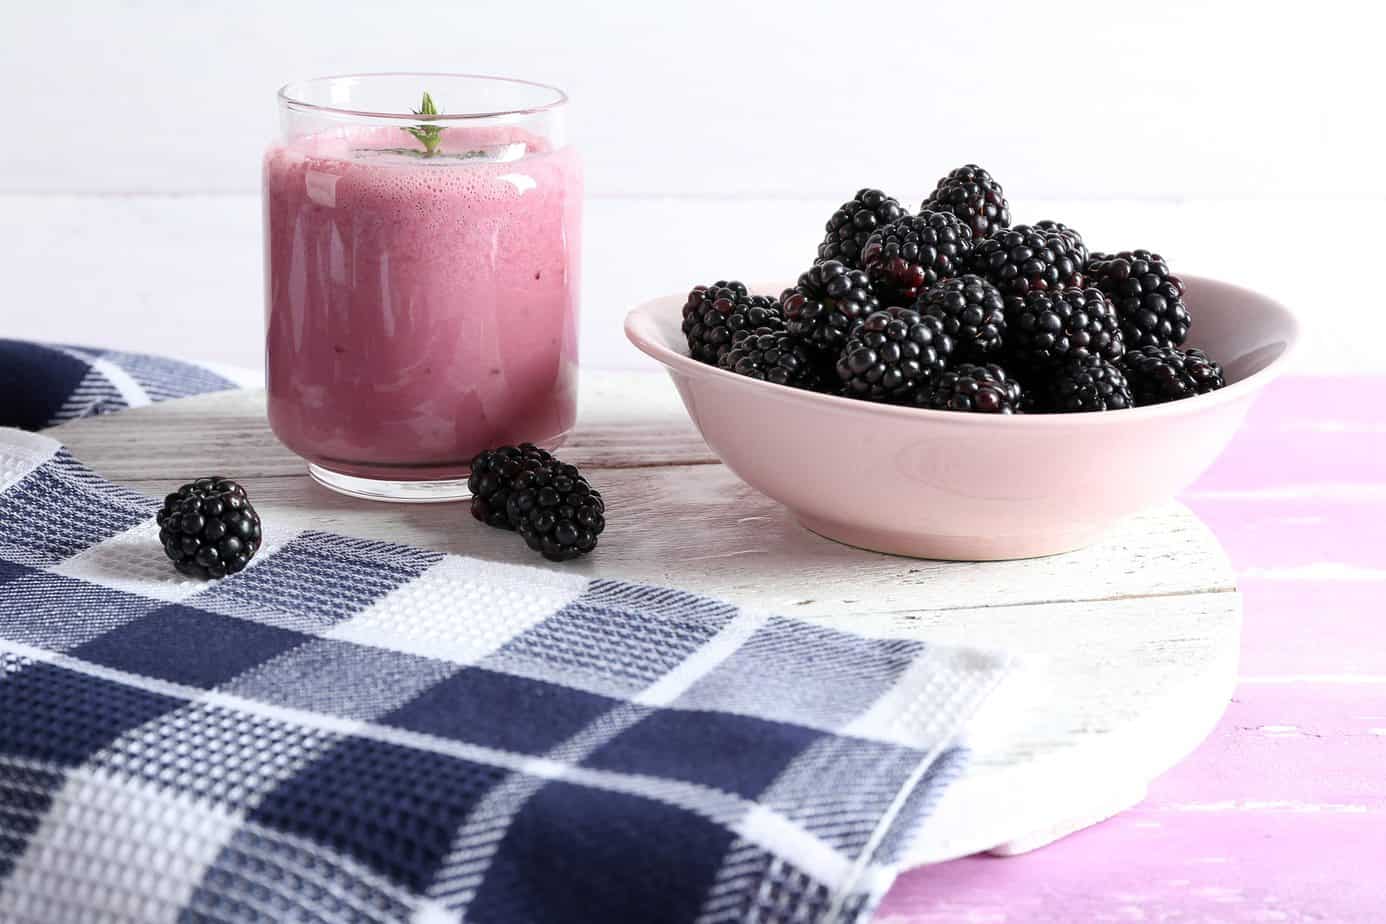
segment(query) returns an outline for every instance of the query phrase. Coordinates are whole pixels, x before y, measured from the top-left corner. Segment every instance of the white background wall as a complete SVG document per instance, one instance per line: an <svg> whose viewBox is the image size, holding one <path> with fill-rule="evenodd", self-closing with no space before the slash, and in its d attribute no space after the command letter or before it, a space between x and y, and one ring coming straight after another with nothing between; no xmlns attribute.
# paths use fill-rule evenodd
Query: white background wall
<svg viewBox="0 0 1386 924"><path fill-rule="evenodd" d="M791 277L808 265L828 212L861 185L880 185L913 207L941 173L968 160L985 164L1005 185L1018 221L1052 217L1080 227L1096 250L1150 246L1186 272L1216 275L1269 291L1300 311L1311 331L1300 368L1386 371L1373 337L1349 336L1351 323L1379 318L1386 307L1379 260L1386 251L1386 169L1382 168L1386 86L1380 49L1386 18L1378 3L991 2L604 2L236 2L5 2L0 10L0 87L5 90L0 167L0 335L108 344L253 365L260 364L259 152L274 130L273 90L290 79L348 71L410 69L512 74L562 85L574 98L573 131L587 158L589 190L584 296L584 359L608 367L642 363L618 332L621 316L632 302L716 277Z"/></svg>

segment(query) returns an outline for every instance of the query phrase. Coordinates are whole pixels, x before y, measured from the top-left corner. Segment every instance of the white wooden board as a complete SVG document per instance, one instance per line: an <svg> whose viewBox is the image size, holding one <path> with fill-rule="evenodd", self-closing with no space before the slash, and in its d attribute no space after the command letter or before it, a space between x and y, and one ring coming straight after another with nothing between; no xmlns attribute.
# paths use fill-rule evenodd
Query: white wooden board
<svg viewBox="0 0 1386 924"><path fill-rule="evenodd" d="M1053 558L985 564L925 562L876 554L836 544L803 530L779 506L743 485L712 456L688 421L663 375L605 373L585 376L577 430L561 455L584 468L609 501L609 525L594 556L562 567L588 574L668 584L865 631L1006 649L1027 656L1025 669L984 708L974 739L973 770L946 794L913 861L932 862L986 850L1004 853L1030 849L1108 816L1139 799L1147 783L1191 750L1213 726L1229 699L1235 678L1241 608L1230 568L1215 538L1187 509L1175 504L1131 518L1096 547ZM503 561L542 565L513 535L477 526L463 505L390 505L343 498L311 482L299 460L276 443L265 422L263 393L248 391L200 397L68 424L52 431L78 457L111 479L156 496L191 478L222 470L246 484L272 535L274 526L306 526Z"/></svg>

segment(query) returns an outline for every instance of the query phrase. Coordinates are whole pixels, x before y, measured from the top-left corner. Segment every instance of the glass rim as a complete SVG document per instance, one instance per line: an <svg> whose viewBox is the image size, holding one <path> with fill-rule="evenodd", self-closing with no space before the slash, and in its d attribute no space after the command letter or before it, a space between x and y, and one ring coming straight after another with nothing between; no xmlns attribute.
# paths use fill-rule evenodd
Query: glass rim
<svg viewBox="0 0 1386 924"><path fill-rule="evenodd" d="M422 117L416 113L385 112L352 109L315 103L295 97L291 91L295 88L341 80L392 77L465 79L519 85L548 91L553 94L553 99L539 105L486 111L443 113L426 117L428 122L461 121L536 114L556 110L567 104L570 99L562 89L549 84L505 76L469 73L390 71L352 73L327 75L289 82L279 88L275 96L284 105L294 110L311 111L351 117L397 120L418 123Z"/></svg>

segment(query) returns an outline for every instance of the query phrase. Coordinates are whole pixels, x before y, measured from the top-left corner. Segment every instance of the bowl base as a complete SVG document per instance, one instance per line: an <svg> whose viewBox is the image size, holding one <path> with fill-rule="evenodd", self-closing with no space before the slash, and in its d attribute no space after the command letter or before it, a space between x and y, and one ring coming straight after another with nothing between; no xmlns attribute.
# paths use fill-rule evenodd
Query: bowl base
<svg viewBox="0 0 1386 924"><path fill-rule="evenodd" d="M1103 529L1096 528L1059 532L1046 532L1017 535L967 536L881 530L832 522L801 514L796 514L800 524L813 533L836 542L861 549L914 558L948 561L999 561L1043 557L1077 550L1091 544L1101 537Z"/></svg>

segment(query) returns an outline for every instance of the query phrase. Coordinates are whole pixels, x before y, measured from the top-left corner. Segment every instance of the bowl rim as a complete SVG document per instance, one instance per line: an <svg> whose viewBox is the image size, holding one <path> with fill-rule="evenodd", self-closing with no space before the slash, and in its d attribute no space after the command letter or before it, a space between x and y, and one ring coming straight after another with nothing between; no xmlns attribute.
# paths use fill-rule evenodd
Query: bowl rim
<svg viewBox="0 0 1386 924"><path fill-rule="evenodd" d="M1231 290L1233 294L1260 299L1280 313L1286 327L1285 348L1263 368L1218 390L1191 398L1106 413L1069 413L1000 415L952 411L887 404L793 388L741 375L698 361L665 345L658 337L652 312L663 303L679 303L687 298L687 293L671 293L647 300L629 310L623 324L625 335L635 347L671 371L696 376L712 376L742 387L762 389L766 397L845 410L872 413L894 418L971 426L987 426L1004 420L1007 426L1030 427L1061 427L1077 425L1105 425L1187 414L1228 404L1258 392L1280 374L1296 350L1303 328L1294 313L1275 298L1234 283L1202 275L1180 274L1183 280L1197 285L1211 285ZM774 285L749 286L753 291L770 290Z"/></svg>

